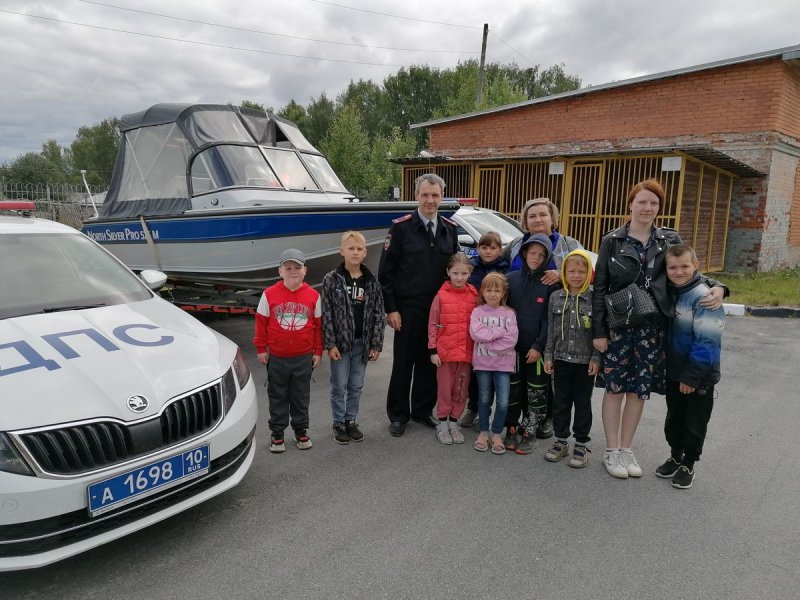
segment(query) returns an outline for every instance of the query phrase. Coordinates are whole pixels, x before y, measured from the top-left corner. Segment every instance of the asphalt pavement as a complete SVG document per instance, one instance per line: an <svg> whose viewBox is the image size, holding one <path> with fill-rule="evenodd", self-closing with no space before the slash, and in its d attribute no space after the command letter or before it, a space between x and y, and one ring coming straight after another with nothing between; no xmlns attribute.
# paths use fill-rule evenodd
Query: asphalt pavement
<svg viewBox="0 0 800 600"><path fill-rule="evenodd" d="M361 444L337 445L331 436L327 357L314 374L310 431L315 447L304 452L291 445L283 455L269 454L264 370L257 365L252 344L252 320L241 316L209 323L239 343L246 353L262 399L256 460L244 481L235 489L160 524L84 554L38 570L0 574L0 599L290 599L371 598L460 599L487 598L696 599L777 599L796 597L800 586L800 488L794 443L800 423L800 320L745 317L728 317L723 346L722 380L693 488L678 491L652 473L669 452L663 438L664 400L656 395L648 403L633 447L646 474L641 479L613 480L602 468L601 390L595 390L592 464L582 471L544 461L544 442L529 456L480 454L470 447L476 433L469 432L464 446L441 446L432 431L412 422L401 439L388 436L384 404L391 363L391 336L378 364L369 366L360 419L366 438Z"/></svg>

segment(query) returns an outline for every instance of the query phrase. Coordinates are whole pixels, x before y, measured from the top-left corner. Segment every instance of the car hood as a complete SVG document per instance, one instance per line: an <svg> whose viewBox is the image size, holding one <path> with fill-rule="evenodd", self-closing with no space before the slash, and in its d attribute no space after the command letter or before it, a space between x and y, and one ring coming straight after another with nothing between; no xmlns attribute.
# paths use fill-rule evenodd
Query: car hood
<svg viewBox="0 0 800 600"><path fill-rule="evenodd" d="M122 305L20 317L0 321L0 432L85 419L107 417L131 421L158 414L166 401L217 379L229 369L236 353L236 346L189 315L159 298ZM150 402L147 409L137 414L128 407L128 398L135 395L144 396Z"/></svg>

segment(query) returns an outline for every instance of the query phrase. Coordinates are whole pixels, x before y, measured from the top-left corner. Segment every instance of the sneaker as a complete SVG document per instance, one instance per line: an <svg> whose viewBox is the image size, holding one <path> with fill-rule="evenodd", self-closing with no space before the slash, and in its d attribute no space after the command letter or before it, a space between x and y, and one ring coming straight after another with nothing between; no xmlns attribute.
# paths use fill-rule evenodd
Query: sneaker
<svg viewBox="0 0 800 600"><path fill-rule="evenodd" d="M471 427L474 425L478 415L476 412L468 408L464 412L460 420L459 424L463 427Z"/></svg>
<svg viewBox="0 0 800 600"><path fill-rule="evenodd" d="M283 433L272 432L271 439L269 449L270 452L277 453L281 453L286 450Z"/></svg>
<svg viewBox="0 0 800 600"><path fill-rule="evenodd" d="M604 452L603 464L608 473L614 477L624 479L629 477L628 471L622 463L619 450L613 450Z"/></svg>
<svg viewBox="0 0 800 600"><path fill-rule="evenodd" d="M533 452L536 439L534 435L531 435L524 431L520 437L515 449L514 450L515 453L521 455L527 455Z"/></svg>
<svg viewBox="0 0 800 600"><path fill-rule="evenodd" d="M558 462L569 455L569 443L564 440L557 440L545 453L545 459L550 462Z"/></svg>
<svg viewBox="0 0 800 600"><path fill-rule="evenodd" d="M364 438L363 433L359 430L357 421L347 421L345 425L346 425L346 430L349 436L351 441L356 442L361 442Z"/></svg>
<svg viewBox="0 0 800 600"><path fill-rule="evenodd" d="M641 477L643 473L641 468L637 461L635 456L632 450L628 448L629 449L620 449L620 455L623 466L625 467L630 477Z"/></svg>
<svg viewBox="0 0 800 600"><path fill-rule="evenodd" d="M347 428L344 423L335 423L333 426L333 433L336 443L344 445L348 444L351 440L351 437L349 433Z"/></svg>
<svg viewBox="0 0 800 600"><path fill-rule="evenodd" d="M441 444L448 445L452 445L454 441L451 435L449 427L447 421L442 421L436 428L436 435L437 439Z"/></svg>
<svg viewBox="0 0 800 600"><path fill-rule="evenodd" d="M313 446L312 442L307 434L306 430L295 431L295 439L298 449L305 450L309 449Z"/></svg>
<svg viewBox="0 0 800 600"><path fill-rule="evenodd" d="M449 421L449 430L452 440L454 444L464 444L465 440L464 436L458 423L454 421Z"/></svg>
<svg viewBox="0 0 800 600"><path fill-rule="evenodd" d="M680 465L672 479L672 486L681 489L687 489L692 486L694 477L694 470L684 465Z"/></svg>
<svg viewBox="0 0 800 600"><path fill-rule="evenodd" d="M539 439L547 439L552 438L554 434L553 423L552 419L544 419L538 422L536 433L536 437Z"/></svg>
<svg viewBox="0 0 800 600"><path fill-rule="evenodd" d="M508 426L507 430L504 443L504 447L508 450L515 451L517 446L517 426Z"/></svg>
<svg viewBox="0 0 800 600"><path fill-rule="evenodd" d="M587 466L589 462L589 455L591 451L588 447L576 444L573 449L573 454L567 465L574 468L582 468Z"/></svg>
<svg viewBox="0 0 800 600"><path fill-rule="evenodd" d="M672 457L669 457L663 464L656 469L655 473L657 477L667 479L671 479L679 469L680 465L679 461Z"/></svg>

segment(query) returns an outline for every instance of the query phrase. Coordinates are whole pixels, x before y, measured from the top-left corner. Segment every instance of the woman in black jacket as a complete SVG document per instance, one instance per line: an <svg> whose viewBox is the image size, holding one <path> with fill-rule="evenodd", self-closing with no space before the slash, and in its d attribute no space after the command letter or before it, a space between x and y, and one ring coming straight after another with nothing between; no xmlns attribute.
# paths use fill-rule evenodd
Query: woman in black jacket
<svg viewBox="0 0 800 600"><path fill-rule="evenodd" d="M642 472L631 447L646 402L651 392L664 393L665 381L665 350L664 339L668 318L674 315L673 303L667 292L665 257L667 247L682 242L675 229L655 227L654 223L665 197L663 186L655 179L649 179L634 185L627 196L631 217L627 223L606 235L601 243L595 270L592 323L595 348L603 354L605 390L602 407L602 417L606 440L606 449L603 460L606 469L614 478L640 477ZM651 293L661 314L650 322L610 331L607 323L605 297L635 282ZM714 287L705 302L711 308L718 307L722 302L724 287Z"/></svg>

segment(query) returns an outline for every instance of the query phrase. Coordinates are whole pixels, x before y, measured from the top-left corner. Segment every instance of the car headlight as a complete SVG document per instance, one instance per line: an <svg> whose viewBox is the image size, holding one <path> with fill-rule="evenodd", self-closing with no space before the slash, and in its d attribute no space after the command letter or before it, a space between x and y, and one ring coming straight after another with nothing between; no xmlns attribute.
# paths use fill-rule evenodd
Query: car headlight
<svg viewBox="0 0 800 600"><path fill-rule="evenodd" d="M239 385L239 389L243 389L251 377L251 373L242 353L241 349L237 349L237 352L233 362L233 368Z"/></svg>
<svg viewBox="0 0 800 600"><path fill-rule="evenodd" d="M222 379L222 393L224 410L226 415L234 402L238 393L235 381L238 381L239 389L243 389L251 377L251 374L243 355L241 349L237 349L237 352L231 367Z"/></svg>
<svg viewBox="0 0 800 600"><path fill-rule="evenodd" d="M0 471L24 475L33 475L33 473L24 461L19 455L7 436L3 433L0 433Z"/></svg>

